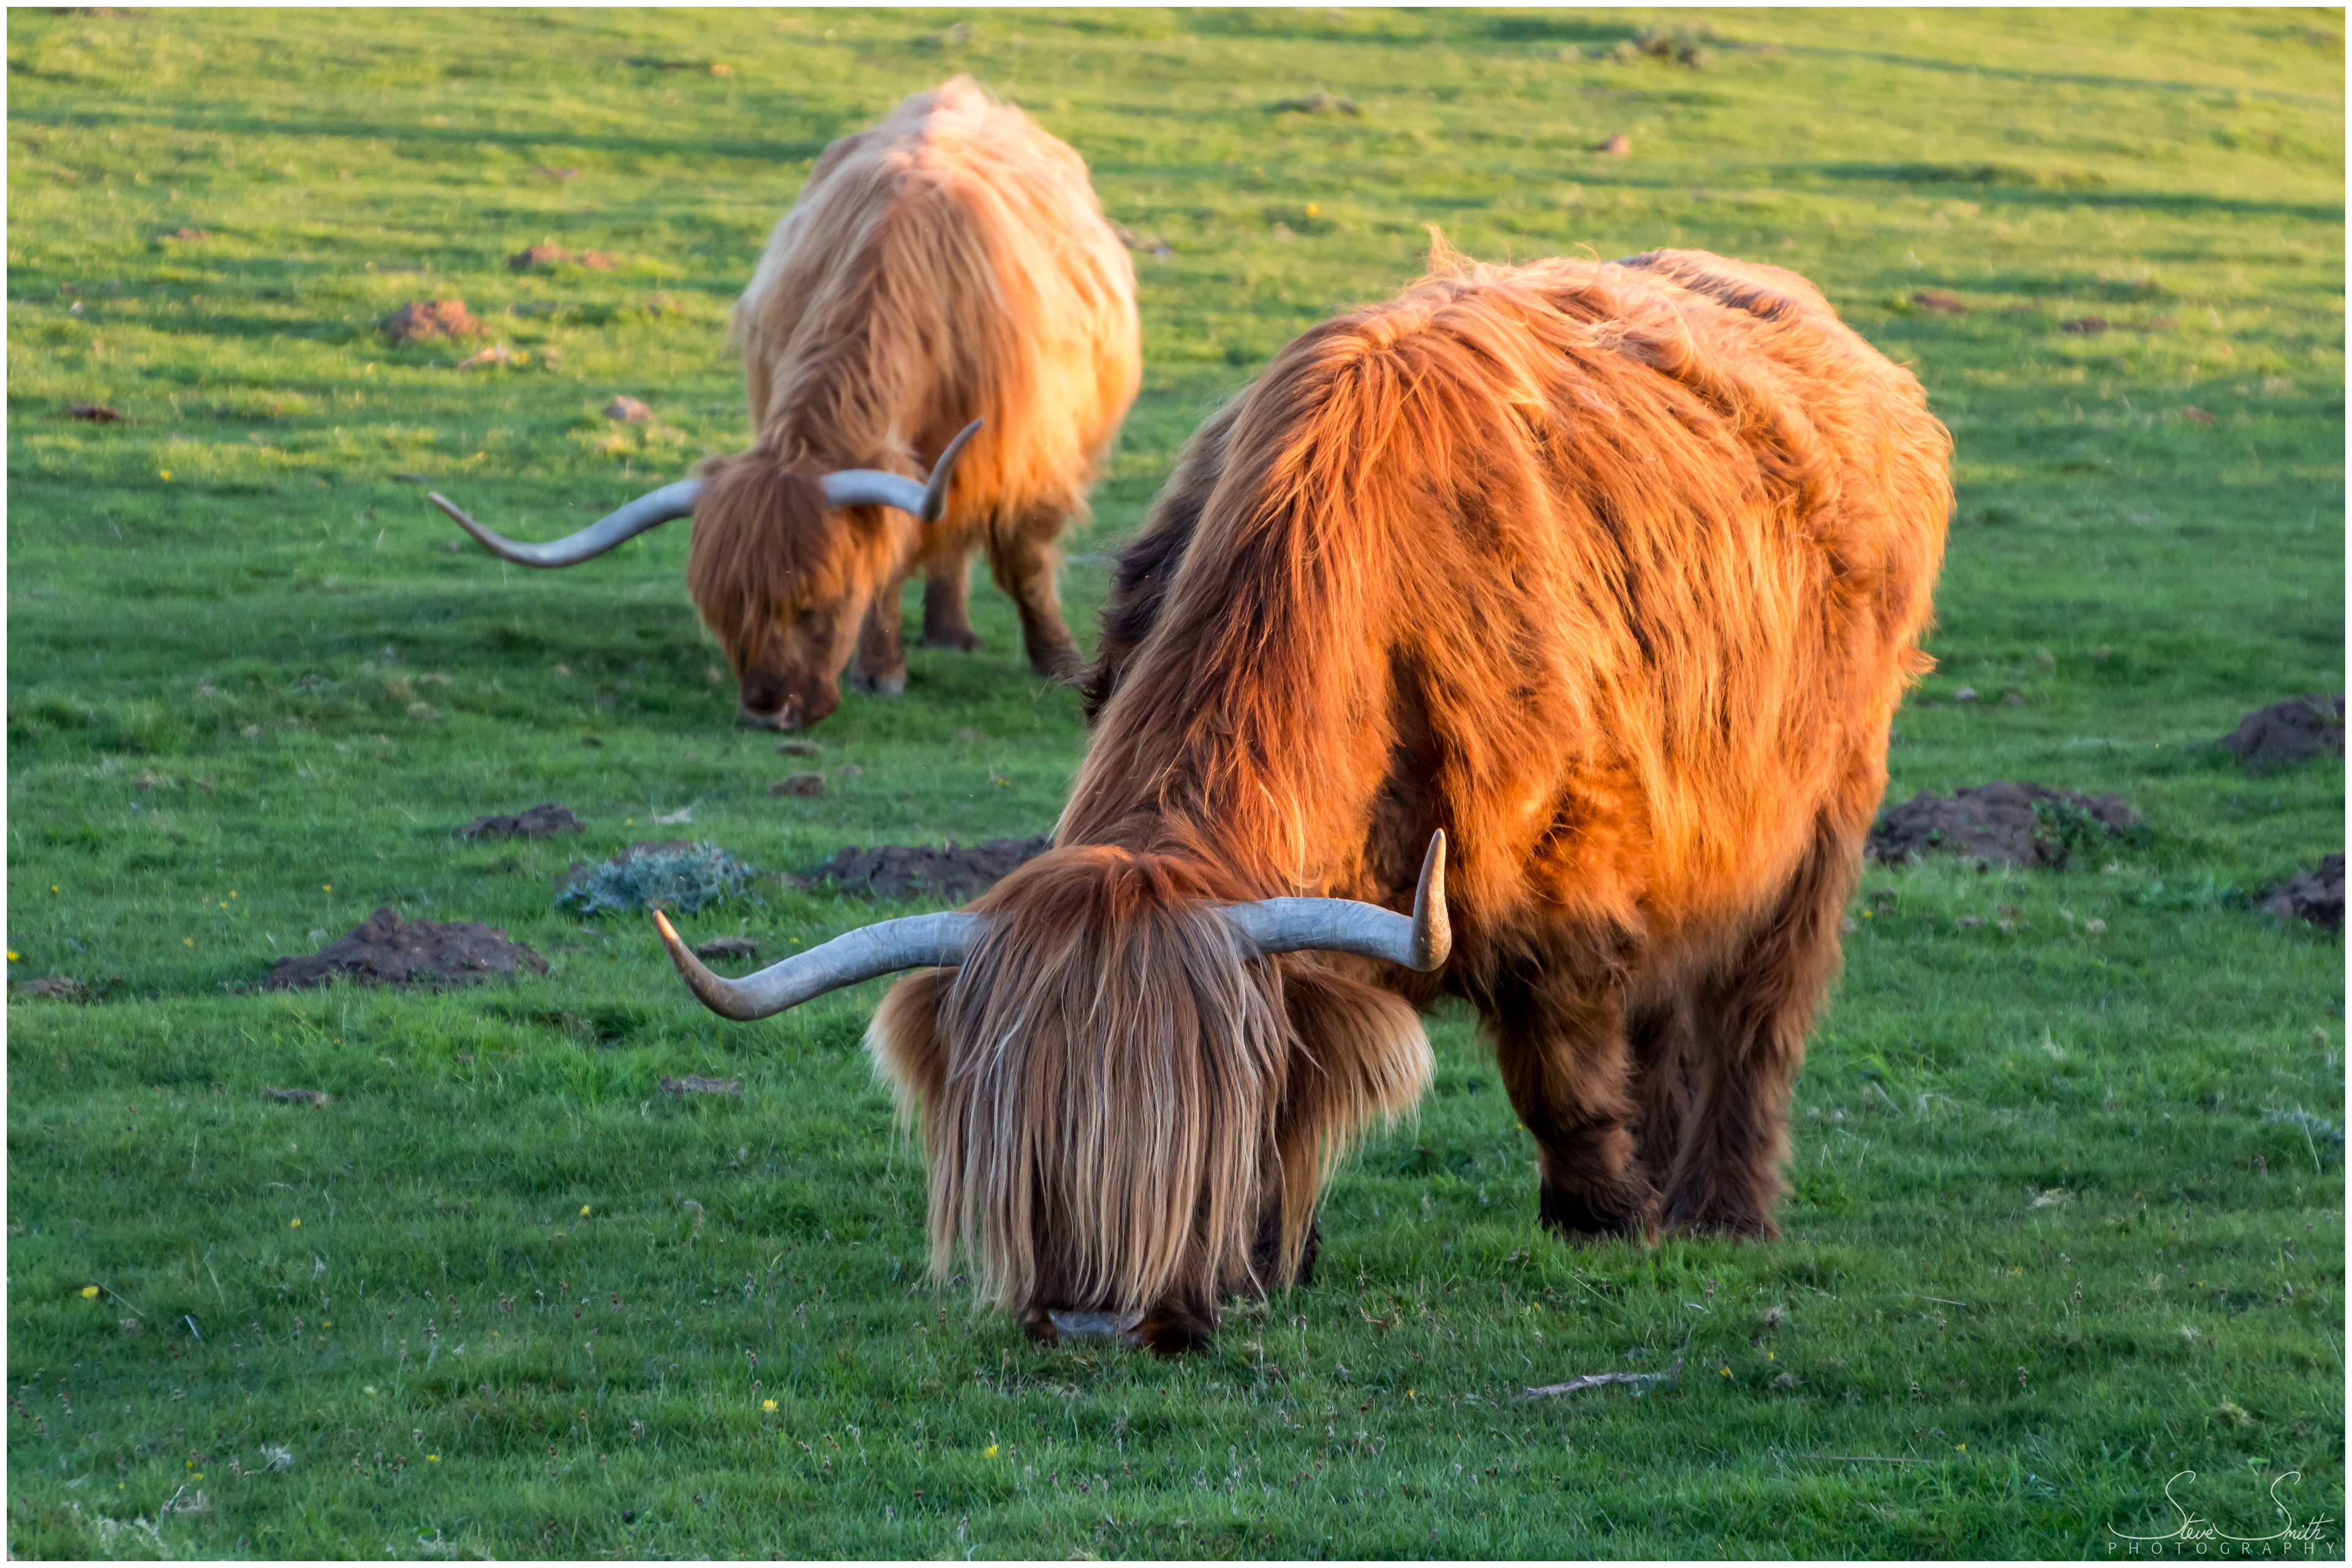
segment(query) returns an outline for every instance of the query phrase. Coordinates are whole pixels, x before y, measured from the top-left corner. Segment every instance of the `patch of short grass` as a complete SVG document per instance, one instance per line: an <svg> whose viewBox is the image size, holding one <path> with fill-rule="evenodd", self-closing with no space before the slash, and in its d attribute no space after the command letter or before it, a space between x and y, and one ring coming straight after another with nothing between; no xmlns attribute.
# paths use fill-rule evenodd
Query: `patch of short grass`
<svg viewBox="0 0 2352 1568"><path fill-rule="evenodd" d="M2231 1531L2267 1532L2273 1476L2301 1519L2343 1511L2343 946L2267 919L2247 897L2343 843L2340 764L2250 780L2207 744L2252 706L2342 682L2342 15L1315 13L169 13L9 17L9 973L77 975L105 999L10 1006L9 1536L18 1555L2080 1555L2168 1527L2165 1478L2195 1468L2194 1508ZM1874 343L1916 367L1957 437L1959 495L1928 679L1896 722L1893 796L2005 777L2130 797L2152 838L2054 874L1874 868L1797 1102L1783 1241L1564 1248L1535 1226L1528 1152L1466 1015L1437 1016L1438 1080L1414 1122L1370 1146L1331 1191L1315 1284L1234 1315L1213 1352L1181 1363L1037 1347L923 1280L922 1178L857 1047L877 984L747 1029L694 1008L637 919L559 912L555 878L645 837L709 839L772 875L859 844L1027 835L1051 823L1084 742L1072 699L1027 675L1009 605L978 589L979 657L917 650L905 699L850 697L802 758L731 726L731 685L682 592L683 528L572 573L520 575L461 549L427 487L525 536L548 535L746 437L726 308L817 152L914 89L961 68L1020 101L1088 157L1109 211L1139 235L1147 384L1065 577L1076 626L1187 432L1297 331L1416 275L1431 224L1482 257L1696 245L1801 268ZM251 991L275 955L317 947L380 906L501 925L551 959L549 977L441 995ZM875 912L770 879L685 923L789 952ZM404 301L461 297L518 359L461 374L449 346L388 347L371 323ZM549 842L464 842L458 825L545 799L579 811L590 831ZM1679 1362L1676 1381L1519 1403L1523 1386ZM1703 32L1704 68L1617 47L1653 25ZM515 273L504 258L544 240L614 264ZM740 1093L667 1097L661 1078L738 1078ZM765 793L803 771L827 774L821 798ZM603 417L617 393L651 404L649 425ZM120 426L60 418L83 400L121 408Z"/></svg>

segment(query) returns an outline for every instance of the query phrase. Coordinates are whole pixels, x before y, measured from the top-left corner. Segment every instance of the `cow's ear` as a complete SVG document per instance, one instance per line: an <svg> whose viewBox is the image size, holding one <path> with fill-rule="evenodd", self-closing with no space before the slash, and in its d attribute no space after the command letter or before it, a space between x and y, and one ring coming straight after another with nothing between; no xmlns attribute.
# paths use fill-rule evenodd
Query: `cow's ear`
<svg viewBox="0 0 2352 1568"><path fill-rule="evenodd" d="M1434 1063L1417 1012L1402 998L1302 955L1284 962L1283 1005L1294 1046L1287 1055L1282 1099L1275 1131L1281 1165L1283 1233L1276 1284L1292 1279L1311 1223L1317 1196L1339 1161L1375 1118L1390 1122L1414 1107L1429 1085Z"/></svg>
<svg viewBox="0 0 2352 1568"><path fill-rule="evenodd" d="M893 985L875 1013L865 1040L878 1076L889 1083L901 1124L913 1126L920 1116L928 1134L928 1118L937 1113L946 1082L947 1055L940 1026L940 1007L955 977L954 970L936 969L911 973Z"/></svg>

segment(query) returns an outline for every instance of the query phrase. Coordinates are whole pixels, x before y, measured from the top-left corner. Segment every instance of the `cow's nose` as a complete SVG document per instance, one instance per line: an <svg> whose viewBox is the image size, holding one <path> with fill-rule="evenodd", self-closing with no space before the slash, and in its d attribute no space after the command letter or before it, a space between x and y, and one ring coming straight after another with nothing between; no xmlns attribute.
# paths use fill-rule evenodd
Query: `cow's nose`
<svg viewBox="0 0 2352 1568"><path fill-rule="evenodd" d="M742 723L751 727L789 731L801 729L800 704L798 698L786 698L781 704L771 710L762 711L747 701L739 704L739 716Z"/></svg>

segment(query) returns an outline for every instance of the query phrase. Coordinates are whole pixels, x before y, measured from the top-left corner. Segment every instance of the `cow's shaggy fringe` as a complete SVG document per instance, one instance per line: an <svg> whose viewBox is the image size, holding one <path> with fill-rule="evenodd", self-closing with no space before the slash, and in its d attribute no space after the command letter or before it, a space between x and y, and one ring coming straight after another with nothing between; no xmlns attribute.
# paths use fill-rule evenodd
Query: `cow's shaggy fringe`
<svg viewBox="0 0 2352 1568"><path fill-rule="evenodd" d="M1116 574L1100 657L1085 681L1094 735L1050 853L990 895L994 929L960 975L903 982L876 1022L879 1059L922 1104L935 1168L934 1238L972 1237L992 1294L1014 1309L1207 1299L1228 1288L1252 1203L1282 1213L1271 1284L1297 1264L1327 1158L1374 1113L1407 1105L1426 1077L1426 1051L1402 1008L1451 991L1480 1010L1516 1110L1538 1143L1540 1215L1570 1235L1641 1234L1654 1226L1770 1236L1789 1087L1830 973L1863 836L1883 791L1888 722L1920 654L1949 508L1948 439L1913 378L1870 349L1794 274L1696 253L1476 267L1442 251L1424 283L1305 333L1199 433ZM1404 908L1434 828L1449 832L1454 957L1438 975L1297 959L1244 964L1203 915L1213 900L1330 893ZM1313 1054L1321 1074L1301 1079L1284 1053Z"/></svg>
<svg viewBox="0 0 2352 1568"><path fill-rule="evenodd" d="M1356 1126L1410 1106L1429 1079L1429 1050L1413 1011L1397 999L1308 964L1245 963L1232 930L1213 913L1214 884L1200 862L1098 846L1056 849L1014 873L975 906L992 923L958 970L920 975L896 987L875 1017L868 1040L907 1116L920 1121L930 1165L933 1271L944 1278L961 1248L971 1258L983 1296L1016 1313L1041 1302L1155 1314L1150 1341L1170 1349L1214 1327L1218 1296L1267 1286L1294 1273L1317 1191ZM1349 1026L1335 1041L1301 1038L1290 1025L1303 994L1310 1018L1345 1016ZM1294 1233L1275 1257L1253 1257L1260 1237L1290 1215Z"/></svg>
<svg viewBox="0 0 2352 1568"><path fill-rule="evenodd" d="M873 596L913 571L954 574L952 617L960 625L964 563L980 544L1020 607L1033 658L1070 658L1069 637L1054 599L1052 542L1069 516L1084 511L1085 491L1139 383L1139 346L1131 260L1100 209L1079 156L1014 108L992 101L968 77L908 98L884 123L834 142L776 229L732 320L744 353L755 440L751 450L718 464L696 514L688 587L746 681L829 638L837 672ZM884 468L919 478L959 428L977 415L989 421L960 460L944 517L928 527L892 508L855 508L834 527L812 476L840 468ZM866 650L865 673L887 677L898 654L893 595L887 638ZM811 602L846 604L814 632L795 626L795 610Z"/></svg>

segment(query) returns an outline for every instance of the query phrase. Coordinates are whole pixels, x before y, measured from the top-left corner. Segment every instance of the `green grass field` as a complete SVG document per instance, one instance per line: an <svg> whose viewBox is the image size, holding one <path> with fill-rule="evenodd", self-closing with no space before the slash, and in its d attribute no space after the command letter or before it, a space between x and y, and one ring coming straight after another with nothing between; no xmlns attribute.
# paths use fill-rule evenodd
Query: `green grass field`
<svg viewBox="0 0 2352 1568"><path fill-rule="evenodd" d="M2247 898L2344 843L2340 763L2252 780L2208 743L2254 706L2343 684L2344 13L1680 13L1707 58L1615 58L1649 16L1439 13L11 13L8 19L8 974L76 976L97 999L8 1006L7 1543L15 1555L2127 1556L2176 1523L2163 1487L2230 1535L2273 1532L2272 1484L2307 1533L2252 1551L2332 1558L2344 1551L2343 942L2263 915ZM2154 837L2060 873L1872 870L1799 1097L1785 1240L1565 1248L1536 1226L1531 1154L1465 1014L1434 1018L1438 1081L1415 1121L1370 1146L1329 1193L1317 1282L1234 1315L1213 1352L1181 1362L1037 1346L922 1276L924 1180L857 1046L877 984L750 1028L703 1013L638 922L559 915L551 879L640 837L706 837L773 874L852 844L967 841L1050 826L1084 743L1074 699L1027 674L1009 604L977 589L980 656L917 651L904 698L846 697L809 763L733 725L733 686L683 592L683 524L568 574L502 571L423 500L438 488L513 534L545 538L748 436L725 312L819 150L958 69L1018 101L1088 158L1108 211L1138 233L1147 381L1064 582L1087 645L1106 570L1193 426L1298 330L1416 277L1431 225L1487 258L1695 245L1804 270L1873 342L1916 370L1957 437L1958 497L1928 679L1897 721L1892 798L2001 777L2127 795ZM274 956L310 950L383 906L501 925L551 960L549 977L443 994L256 992ZM873 916L768 878L688 929L756 934L772 956ZM463 298L491 338L390 348L372 323L406 300ZM458 841L460 823L548 799L588 820L584 838L510 846ZM1525 1385L1681 1364L1675 1381L1518 1402ZM508 269L538 241L610 253L612 268ZM666 1098L658 1079L739 1077L740 1097ZM823 799L772 798L768 784L817 766ZM516 360L461 374L457 358L496 341ZM615 394L649 402L649 425L603 417ZM1270 110L1320 89L1357 111ZM265 1100L267 1086L325 1089L323 1108Z"/></svg>

